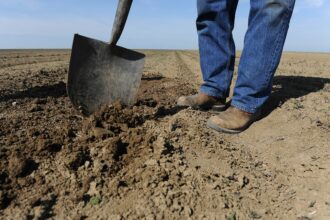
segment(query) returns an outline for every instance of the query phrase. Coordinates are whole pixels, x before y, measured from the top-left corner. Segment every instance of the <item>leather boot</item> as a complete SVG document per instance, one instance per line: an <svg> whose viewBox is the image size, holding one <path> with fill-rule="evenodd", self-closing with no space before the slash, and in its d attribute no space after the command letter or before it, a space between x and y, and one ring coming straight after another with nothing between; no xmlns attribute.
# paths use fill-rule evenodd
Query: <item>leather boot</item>
<svg viewBox="0 0 330 220"><path fill-rule="evenodd" d="M213 116L208 120L207 125L208 127L213 129L219 132L234 134L240 133L241 132L245 130L254 122L258 119L260 115L260 111L257 113L253 114L243 111L232 106L225 110L227 111L221 112L215 116Z"/></svg>
<svg viewBox="0 0 330 220"><path fill-rule="evenodd" d="M226 104L225 99L221 98L217 98L215 97L209 96L203 93L199 93L194 95L188 96L183 96L179 98L177 102L177 106L186 107L191 107L194 109L208 110L211 109L215 111L224 111L226 107Z"/></svg>

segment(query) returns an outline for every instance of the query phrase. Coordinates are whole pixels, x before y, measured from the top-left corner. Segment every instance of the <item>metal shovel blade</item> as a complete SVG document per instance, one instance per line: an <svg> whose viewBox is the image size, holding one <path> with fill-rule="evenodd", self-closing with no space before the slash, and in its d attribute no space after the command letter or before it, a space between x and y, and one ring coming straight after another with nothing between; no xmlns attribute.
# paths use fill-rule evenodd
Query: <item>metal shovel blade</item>
<svg viewBox="0 0 330 220"><path fill-rule="evenodd" d="M75 108L82 112L85 115L89 115L98 110L103 105L111 104L115 101L119 101L126 105L130 105L134 104L136 95L140 84L144 65L145 55L135 51L97 40L89 38L76 34L74 38L68 77L67 92Z"/></svg>

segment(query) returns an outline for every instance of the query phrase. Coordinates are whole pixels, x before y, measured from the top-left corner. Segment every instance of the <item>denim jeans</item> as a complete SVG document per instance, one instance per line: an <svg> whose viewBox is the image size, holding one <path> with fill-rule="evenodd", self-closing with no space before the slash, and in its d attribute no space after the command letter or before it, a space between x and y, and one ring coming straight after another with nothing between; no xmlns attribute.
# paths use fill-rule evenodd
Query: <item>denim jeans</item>
<svg viewBox="0 0 330 220"><path fill-rule="evenodd" d="M248 28L244 42L244 48L241 55L238 71L238 76L232 100L231 105L246 112L253 113L257 112L270 96L274 74L279 64L289 25L295 3L295 0L250 0L250 10ZM198 16L196 24L198 29L201 68L203 75L204 82L201 87L201 92L211 96L225 98L229 96L230 85L232 80L235 62L235 45L232 34L238 0L197 0Z"/></svg>

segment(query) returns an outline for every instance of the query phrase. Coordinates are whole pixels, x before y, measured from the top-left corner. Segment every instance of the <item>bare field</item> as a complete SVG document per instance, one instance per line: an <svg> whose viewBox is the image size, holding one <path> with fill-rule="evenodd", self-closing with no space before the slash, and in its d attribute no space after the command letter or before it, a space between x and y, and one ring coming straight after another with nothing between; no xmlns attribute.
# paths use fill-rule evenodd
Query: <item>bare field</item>
<svg viewBox="0 0 330 220"><path fill-rule="evenodd" d="M274 80L273 95L263 109L263 118L239 135L220 134L205 127L205 122L212 113L176 108L175 103L178 96L196 93L202 80L199 68L199 60L197 51L144 51L147 55L147 62L136 104L128 109L117 103L102 110L89 118L85 118L73 109L66 94L66 81L70 50L2 50L0 54L0 219L224 219L228 220L247 219L330 219L330 54L302 53L285 53Z"/></svg>

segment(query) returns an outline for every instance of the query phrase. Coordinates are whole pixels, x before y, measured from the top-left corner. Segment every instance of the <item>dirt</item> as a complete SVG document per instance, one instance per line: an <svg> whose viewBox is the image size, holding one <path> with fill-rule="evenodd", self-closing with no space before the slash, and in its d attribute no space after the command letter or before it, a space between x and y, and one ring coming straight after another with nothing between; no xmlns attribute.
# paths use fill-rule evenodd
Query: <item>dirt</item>
<svg viewBox="0 0 330 220"><path fill-rule="evenodd" d="M137 100L134 106L126 107L118 103L105 107L90 117L85 118L73 108L66 94L66 81L70 51L64 50L24 50L20 51L0 51L0 219L229 219L330 219L330 58L330 54L296 53L285 53L275 78L272 96L263 109L263 118L253 125L244 133L237 135L220 134L205 127L205 122L213 113L175 107L176 97L197 92L202 79L200 74L197 51L144 51L147 55L147 62Z"/></svg>

